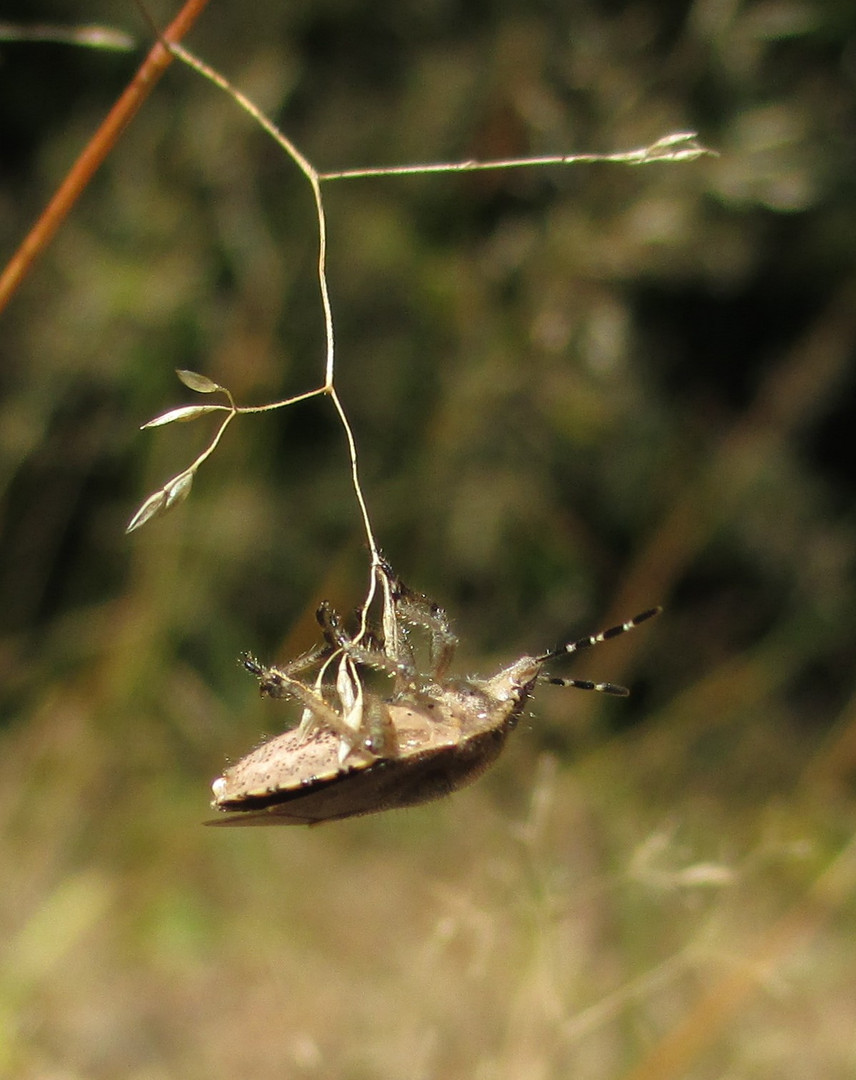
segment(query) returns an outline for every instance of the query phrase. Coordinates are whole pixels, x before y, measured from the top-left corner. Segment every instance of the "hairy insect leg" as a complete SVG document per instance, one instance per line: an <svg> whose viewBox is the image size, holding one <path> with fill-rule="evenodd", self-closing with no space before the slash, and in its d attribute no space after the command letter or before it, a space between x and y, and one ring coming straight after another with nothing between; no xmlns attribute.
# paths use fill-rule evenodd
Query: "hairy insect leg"
<svg viewBox="0 0 856 1080"><path fill-rule="evenodd" d="M284 669L264 666L256 659L247 653L242 659L243 666L258 678L261 693L272 698L297 700L307 710L313 721L330 729L352 748L357 740L354 728L348 725L340 714L324 700L319 691L308 686L296 679Z"/></svg>
<svg viewBox="0 0 856 1080"><path fill-rule="evenodd" d="M415 664L413 653L407 638L405 627L401 624L397 608L397 599L399 582L390 564L381 557L376 569L376 576L382 595L381 633L380 651L393 660L413 668ZM400 692L406 686L396 681L396 691ZM363 645L368 644L363 637Z"/></svg>
<svg viewBox="0 0 856 1080"><path fill-rule="evenodd" d="M403 659L386 651L386 640L383 647L371 648L374 641L372 634L368 643L354 641L342 628L339 615L325 602L320 605L316 615L327 640L358 664L391 676L403 683L408 688L416 684L416 675L411 658Z"/></svg>
<svg viewBox="0 0 856 1080"><path fill-rule="evenodd" d="M430 636L430 653L433 679L438 682L445 676L451 664L457 644L457 638L451 629L447 614L441 606L424 595L409 588L394 572L388 562L382 560L381 567L393 602L396 619L410 626L424 629Z"/></svg>
<svg viewBox="0 0 856 1080"><path fill-rule="evenodd" d="M366 703L364 725L366 733L364 748L376 757L389 759L399 757L399 746L397 732L390 713L387 703L375 697L370 697Z"/></svg>
<svg viewBox="0 0 856 1080"><path fill-rule="evenodd" d="M271 669L267 669L248 653L241 654L240 662L245 669L258 676L266 670L275 670L291 678L313 667L329 656L333 650L329 643L318 645L281 665ZM264 693L269 693L267 689L262 688ZM273 692L270 696L279 696Z"/></svg>
<svg viewBox="0 0 856 1080"><path fill-rule="evenodd" d="M322 601L316 611L316 618L328 647L332 650L342 647L343 643L349 639L343 628L341 616L328 601Z"/></svg>

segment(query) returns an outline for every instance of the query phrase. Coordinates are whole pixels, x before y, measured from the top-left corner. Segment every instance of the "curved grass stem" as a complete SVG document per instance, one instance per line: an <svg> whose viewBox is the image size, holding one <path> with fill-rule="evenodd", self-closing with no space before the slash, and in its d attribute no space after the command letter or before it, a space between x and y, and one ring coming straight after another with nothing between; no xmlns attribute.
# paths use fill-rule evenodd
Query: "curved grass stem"
<svg viewBox="0 0 856 1080"><path fill-rule="evenodd" d="M383 566L360 478L357 444L344 406L335 388L335 338L327 272L327 222L321 185L336 180L433 174L600 162L633 165L691 160L711 152L699 144L694 131L669 134L646 147L610 154L567 154L525 158L419 164L319 172L293 142L253 102L222 75L181 45L179 39L208 0L188 0L179 16L162 35L152 23L158 40L137 78L153 80L174 57L226 93L241 108L280 146L305 177L313 192L318 234L317 280L322 307L325 336L324 383L317 388L276 402L254 406L237 406L228 390L195 373L178 373L191 389L204 393L221 391L228 397L228 406L181 407L146 425L155 426L175 420L189 420L222 408L229 410L205 451L186 469L147 499L130 523L129 532L187 497L195 472L214 451L235 415L274 411L324 394L330 398L345 435L349 458L351 482L371 560L368 589L361 610L361 624L357 641L367 634L369 609L375 597ZM113 121L114 137L146 95L138 88L132 92L130 105L124 105ZM90 162L82 178L70 174L57 196L69 186L77 193L95 167ZM49 239L52 218L46 213L42 220L41 245ZM106 134L98 142L98 163L113 144ZM4 299L0 280L0 307Z"/></svg>

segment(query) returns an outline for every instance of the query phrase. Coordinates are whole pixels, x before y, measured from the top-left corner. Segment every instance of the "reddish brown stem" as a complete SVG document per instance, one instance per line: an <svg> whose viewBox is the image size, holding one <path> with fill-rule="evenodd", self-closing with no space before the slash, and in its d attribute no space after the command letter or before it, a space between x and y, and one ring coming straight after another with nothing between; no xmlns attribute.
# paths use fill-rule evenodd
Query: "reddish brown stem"
<svg viewBox="0 0 856 1080"><path fill-rule="evenodd" d="M34 261L47 246L72 207L135 114L173 59L172 55L162 42L177 43L183 38L207 5L208 0L187 0L179 13L152 48L131 82L88 143L44 210L0 276L0 312L4 308Z"/></svg>

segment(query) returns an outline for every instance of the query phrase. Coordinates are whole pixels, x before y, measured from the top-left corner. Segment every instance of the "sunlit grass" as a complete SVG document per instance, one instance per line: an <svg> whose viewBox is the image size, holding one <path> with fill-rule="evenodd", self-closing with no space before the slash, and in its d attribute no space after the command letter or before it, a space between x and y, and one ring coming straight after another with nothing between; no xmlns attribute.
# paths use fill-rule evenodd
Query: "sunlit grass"
<svg viewBox="0 0 856 1080"><path fill-rule="evenodd" d="M856 867L851 855L832 894L816 887L843 841L845 829L804 790L794 797L716 799L715 782L700 793L670 781L649 799L644 740L629 736L570 764L534 752L535 732L519 731L507 758L489 779L439 805L310 829L205 830L207 779L170 760L165 735L151 716L139 715L122 759L78 704L54 700L52 712L4 736L2 864L14 868L14 887L4 889L3 1070L11 1076L61 1069L68 1075L265 1076L647 1076L645 1066L694 1015L689 1047L649 1075L714 1075L728 1064L797 1077L792 1038L800 1043L800 1068L841 1076L853 1049L846 1018L854 948L845 919ZM807 1016L823 1016L824 1042L809 1039ZM715 1004L695 1015L706 996Z"/></svg>

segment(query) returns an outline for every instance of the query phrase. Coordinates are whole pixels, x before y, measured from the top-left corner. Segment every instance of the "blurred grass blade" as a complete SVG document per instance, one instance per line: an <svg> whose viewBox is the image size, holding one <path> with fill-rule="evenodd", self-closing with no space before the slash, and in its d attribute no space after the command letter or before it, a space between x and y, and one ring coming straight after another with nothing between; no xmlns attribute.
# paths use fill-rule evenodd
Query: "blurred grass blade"
<svg viewBox="0 0 856 1080"><path fill-rule="evenodd" d="M135 39L123 31L110 27L98 25L87 25L76 27L37 23L29 25L24 25L0 22L0 41L14 42L41 43L45 42L74 45L116 51L129 51L138 47Z"/></svg>

